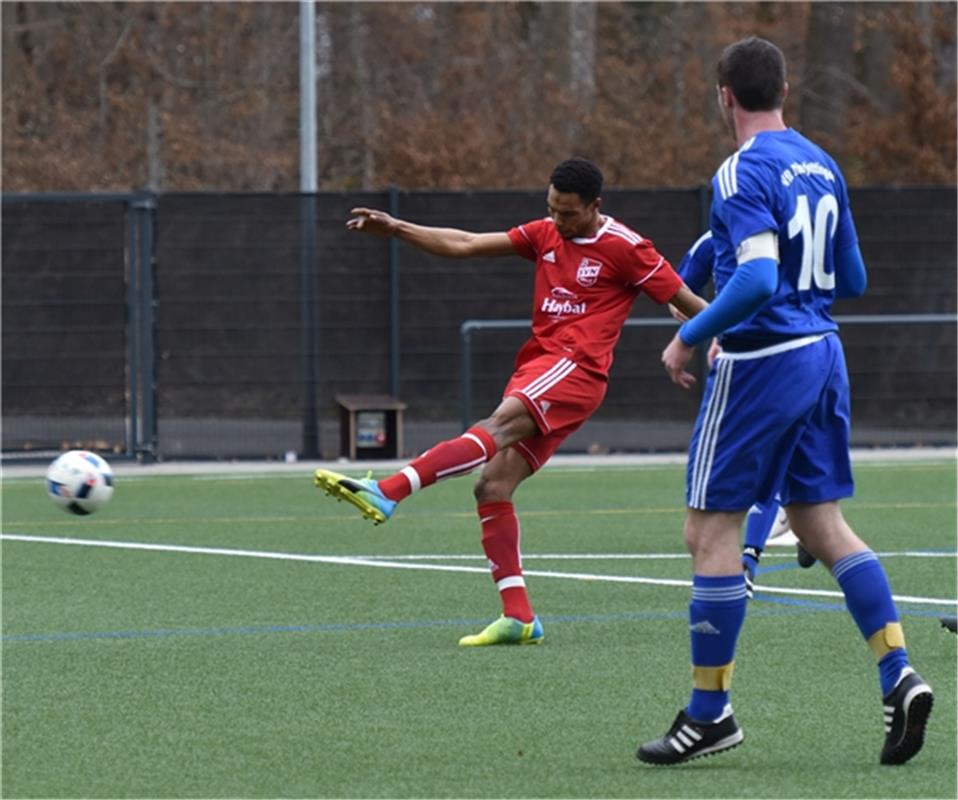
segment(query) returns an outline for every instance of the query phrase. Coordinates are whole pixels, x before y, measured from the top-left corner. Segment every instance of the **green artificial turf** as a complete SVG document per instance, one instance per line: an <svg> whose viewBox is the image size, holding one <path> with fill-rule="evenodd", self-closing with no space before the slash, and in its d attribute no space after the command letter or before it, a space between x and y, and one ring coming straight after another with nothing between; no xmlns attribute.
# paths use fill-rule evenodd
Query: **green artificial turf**
<svg viewBox="0 0 958 800"><path fill-rule="evenodd" d="M183 476L119 479L112 504L88 518L70 518L46 499L41 480L6 480L3 489L3 535L120 543L110 548L6 539L3 543L3 797L427 797L952 798L956 796L956 637L939 627L937 613L955 613L955 465L947 463L861 465L857 468L858 494L845 504L847 518L882 558L896 594L933 601L899 603L911 659L937 692L925 749L905 767L879 767L883 718L874 661L838 596L775 594L772 587L836 591L823 567L797 569L791 548L769 548L738 649L732 698L747 740L736 750L672 769L647 767L634 760L635 745L663 733L687 698L690 684L687 624L688 587L637 582L646 579L690 580L690 564L682 543L683 467L547 469L521 488L516 497L531 598L545 625L545 642L539 647L459 649L458 637L478 630L499 613L498 597L485 568L468 478L443 483L409 499L386 526L375 527L312 488L310 475ZM131 543L223 552L195 552L131 549ZM356 556L356 564L301 560L309 556Z"/></svg>

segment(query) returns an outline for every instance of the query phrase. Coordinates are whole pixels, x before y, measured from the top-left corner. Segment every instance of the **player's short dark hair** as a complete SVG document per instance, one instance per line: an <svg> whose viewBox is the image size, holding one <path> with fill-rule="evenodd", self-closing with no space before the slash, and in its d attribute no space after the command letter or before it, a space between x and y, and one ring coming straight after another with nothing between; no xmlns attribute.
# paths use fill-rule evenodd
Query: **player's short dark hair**
<svg viewBox="0 0 958 800"><path fill-rule="evenodd" d="M769 41L753 36L734 43L724 50L718 63L717 74L719 86L729 88L743 109L747 111L766 111L781 108L784 101L785 83L785 59L781 50Z"/></svg>
<svg viewBox="0 0 958 800"><path fill-rule="evenodd" d="M560 193L577 193L585 205L595 200L601 193L603 182L603 176L600 170L594 163L582 158L572 158L559 163L554 169L550 178L550 184Z"/></svg>

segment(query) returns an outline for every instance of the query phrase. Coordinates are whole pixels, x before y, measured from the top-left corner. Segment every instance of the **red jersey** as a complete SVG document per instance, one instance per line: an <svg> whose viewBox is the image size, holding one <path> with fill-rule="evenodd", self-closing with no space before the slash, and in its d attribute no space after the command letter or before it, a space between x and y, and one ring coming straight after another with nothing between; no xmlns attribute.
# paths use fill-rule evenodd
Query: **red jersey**
<svg viewBox="0 0 958 800"><path fill-rule="evenodd" d="M545 353L565 355L579 366L607 376L613 357L613 350L636 297L643 292L660 304L668 302L682 285L682 280L649 240L610 217L605 218L595 237L563 239L549 217L511 228L508 233L518 255L536 262L532 335L517 354L516 365Z"/></svg>

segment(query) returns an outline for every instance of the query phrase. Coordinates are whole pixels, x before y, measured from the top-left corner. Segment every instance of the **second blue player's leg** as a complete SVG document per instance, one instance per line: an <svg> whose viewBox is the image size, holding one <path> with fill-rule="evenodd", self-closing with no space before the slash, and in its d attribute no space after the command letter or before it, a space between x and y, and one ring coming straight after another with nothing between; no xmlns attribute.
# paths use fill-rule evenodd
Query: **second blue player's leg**
<svg viewBox="0 0 958 800"><path fill-rule="evenodd" d="M746 578L747 595L750 600L753 596L758 565L768 537L777 517L780 507L776 501L765 503L757 503L752 506L746 517L743 549L741 559Z"/></svg>

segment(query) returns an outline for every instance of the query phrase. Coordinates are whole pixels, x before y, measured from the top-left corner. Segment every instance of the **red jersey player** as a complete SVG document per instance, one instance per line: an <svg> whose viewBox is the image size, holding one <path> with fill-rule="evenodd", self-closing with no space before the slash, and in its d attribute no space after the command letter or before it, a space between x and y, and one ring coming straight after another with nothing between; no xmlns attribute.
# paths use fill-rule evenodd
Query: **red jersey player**
<svg viewBox="0 0 958 800"><path fill-rule="evenodd" d="M438 444L384 480L353 479L325 469L316 470L314 483L331 495L349 501L377 525L388 520L401 500L441 479L464 474L483 466L474 490L482 531L482 541L503 606L503 615L479 633L459 639L462 646L541 642L544 629L530 606L520 562L519 525L511 499L518 484L542 467L565 439L589 418L604 399L614 347L636 297L643 292L660 304L670 303L687 316L693 316L708 305L688 288L650 241L600 211L602 174L594 164L581 158L560 162L551 175L547 198L549 216L503 232L478 234L454 229L419 226L368 208L353 208L347 228L398 238L432 254L459 258L518 255L536 262L532 336L519 351L514 372L495 411L459 437ZM684 373L685 386L695 381L689 373Z"/></svg>

